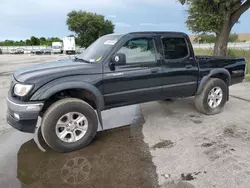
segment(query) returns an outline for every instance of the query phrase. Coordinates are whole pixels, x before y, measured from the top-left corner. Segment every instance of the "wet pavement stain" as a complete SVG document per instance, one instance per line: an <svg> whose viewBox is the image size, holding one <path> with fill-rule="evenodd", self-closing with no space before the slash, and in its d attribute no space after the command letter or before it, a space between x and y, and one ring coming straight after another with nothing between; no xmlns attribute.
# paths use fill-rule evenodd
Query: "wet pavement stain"
<svg viewBox="0 0 250 188"><path fill-rule="evenodd" d="M191 121L196 124L201 124L203 122L200 120L194 120L192 119Z"/></svg>
<svg viewBox="0 0 250 188"><path fill-rule="evenodd" d="M142 126L136 125L128 126L98 133L96 138L90 145L83 149L75 152L62 154L63 153L55 153L49 149L45 152L43 152L38 148L33 139L26 142L20 147L17 156L17 172L13 172L21 183L21 188L91 188L154 188L158 187L158 178L156 172L156 168L152 162L152 157L150 154L148 146L143 142ZM9 183L11 188L11 178L6 175L3 183Z"/></svg>
<svg viewBox="0 0 250 188"><path fill-rule="evenodd" d="M210 147L214 145L216 143L213 142L209 142L211 143L204 143L200 146L203 147Z"/></svg>
<svg viewBox="0 0 250 188"><path fill-rule="evenodd" d="M173 147L174 143L170 140L164 140L160 142L154 145L154 146L151 148L155 150L156 149L166 148L170 148Z"/></svg>
<svg viewBox="0 0 250 188"><path fill-rule="evenodd" d="M189 117L194 118L200 118L200 116L195 114L190 114Z"/></svg>
<svg viewBox="0 0 250 188"><path fill-rule="evenodd" d="M190 173L185 174L183 173L182 173L181 175L181 179L185 181L190 181L196 179L195 177L192 177L194 176Z"/></svg>

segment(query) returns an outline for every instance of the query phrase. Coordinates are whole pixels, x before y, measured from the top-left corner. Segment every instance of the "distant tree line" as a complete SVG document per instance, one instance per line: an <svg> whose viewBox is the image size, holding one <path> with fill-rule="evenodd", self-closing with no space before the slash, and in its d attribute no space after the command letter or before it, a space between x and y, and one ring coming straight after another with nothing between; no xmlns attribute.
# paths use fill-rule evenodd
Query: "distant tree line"
<svg viewBox="0 0 250 188"><path fill-rule="evenodd" d="M34 45L35 47L35 45L50 46L52 45L52 42L62 42L62 40L57 37L48 38L42 37L38 38L34 36L33 36L31 37L29 38L31 39L17 41L11 40L0 41L0 46L30 46Z"/></svg>
<svg viewBox="0 0 250 188"><path fill-rule="evenodd" d="M216 41L216 36L213 34L203 34L196 36L194 40L195 43L215 43ZM238 35L234 33L235 34L230 34L229 37L229 41L227 42L244 42L246 41L242 41L240 40Z"/></svg>

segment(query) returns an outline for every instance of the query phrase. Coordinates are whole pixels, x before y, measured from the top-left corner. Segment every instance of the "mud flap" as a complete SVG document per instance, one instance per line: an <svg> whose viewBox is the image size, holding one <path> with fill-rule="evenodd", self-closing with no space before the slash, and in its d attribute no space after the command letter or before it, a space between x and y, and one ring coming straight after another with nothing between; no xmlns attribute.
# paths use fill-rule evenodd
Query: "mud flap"
<svg viewBox="0 0 250 188"><path fill-rule="evenodd" d="M102 117L101 112L101 110L99 109L97 109L97 113L98 117L102 130L104 130L103 125Z"/></svg>
<svg viewBox="0 0 250 188"><path fill-rule="evenodd" d="M36 144L38 147L42 152L46 152L46 149L42 146L41 141L42 138L43 140L41 133L41 129L40 131L41 127L41 117L39 117L39 119L37 123L33 139Z"/></svg>

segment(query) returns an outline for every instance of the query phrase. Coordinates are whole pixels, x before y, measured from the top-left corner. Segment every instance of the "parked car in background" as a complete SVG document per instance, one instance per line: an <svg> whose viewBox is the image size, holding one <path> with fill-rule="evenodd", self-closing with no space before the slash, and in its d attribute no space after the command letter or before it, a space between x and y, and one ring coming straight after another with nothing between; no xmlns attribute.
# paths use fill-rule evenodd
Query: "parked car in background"
<svg viewBox="0 0 250 188"><path fill-rule="evenodd" d="M48 48L43 50L42 49L42 53L45 55L50 55L52 53L52 49Z"/></svg>
<svg viewBox="0 0 250 188"><path fill-rule="evenodd" d="M2 49L0 47L0 54L2 54Z"/></svg>
<svg viewBox="0 0 250 188"><path fill-rule="evenodd" d="M36 50L32 50L31 53L37 55L42 55L44 53L43 50L38 49Z"/></svg>
<svg viewBox="0 0 250 188"><path fill-rule="evenodd" d="M24 54L24 51L26 51L22 48L18 48L10 50L10 54Z"/></svg>

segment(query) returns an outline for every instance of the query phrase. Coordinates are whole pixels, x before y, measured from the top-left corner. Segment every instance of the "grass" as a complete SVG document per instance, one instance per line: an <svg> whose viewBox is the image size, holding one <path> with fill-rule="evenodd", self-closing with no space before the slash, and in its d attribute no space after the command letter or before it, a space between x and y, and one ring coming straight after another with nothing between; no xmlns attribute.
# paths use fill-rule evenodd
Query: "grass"
<svg viewBox="0 0 250 188"><path fill-rule="evenodd" d="M250 82L250 75L248 75L250 74L246 75L246 77L245 77L248 82Z"/></svg>
<svg viewBox="0 0 250 188"><path fill-rule="evenodd" d="M228 56L235 57L245 57L247 62L246 65L246 80L250 81L250 50L231 49L229 49L228 52ZM213 49L195 49L195 54L198 55L213 55Z"/></svg>

